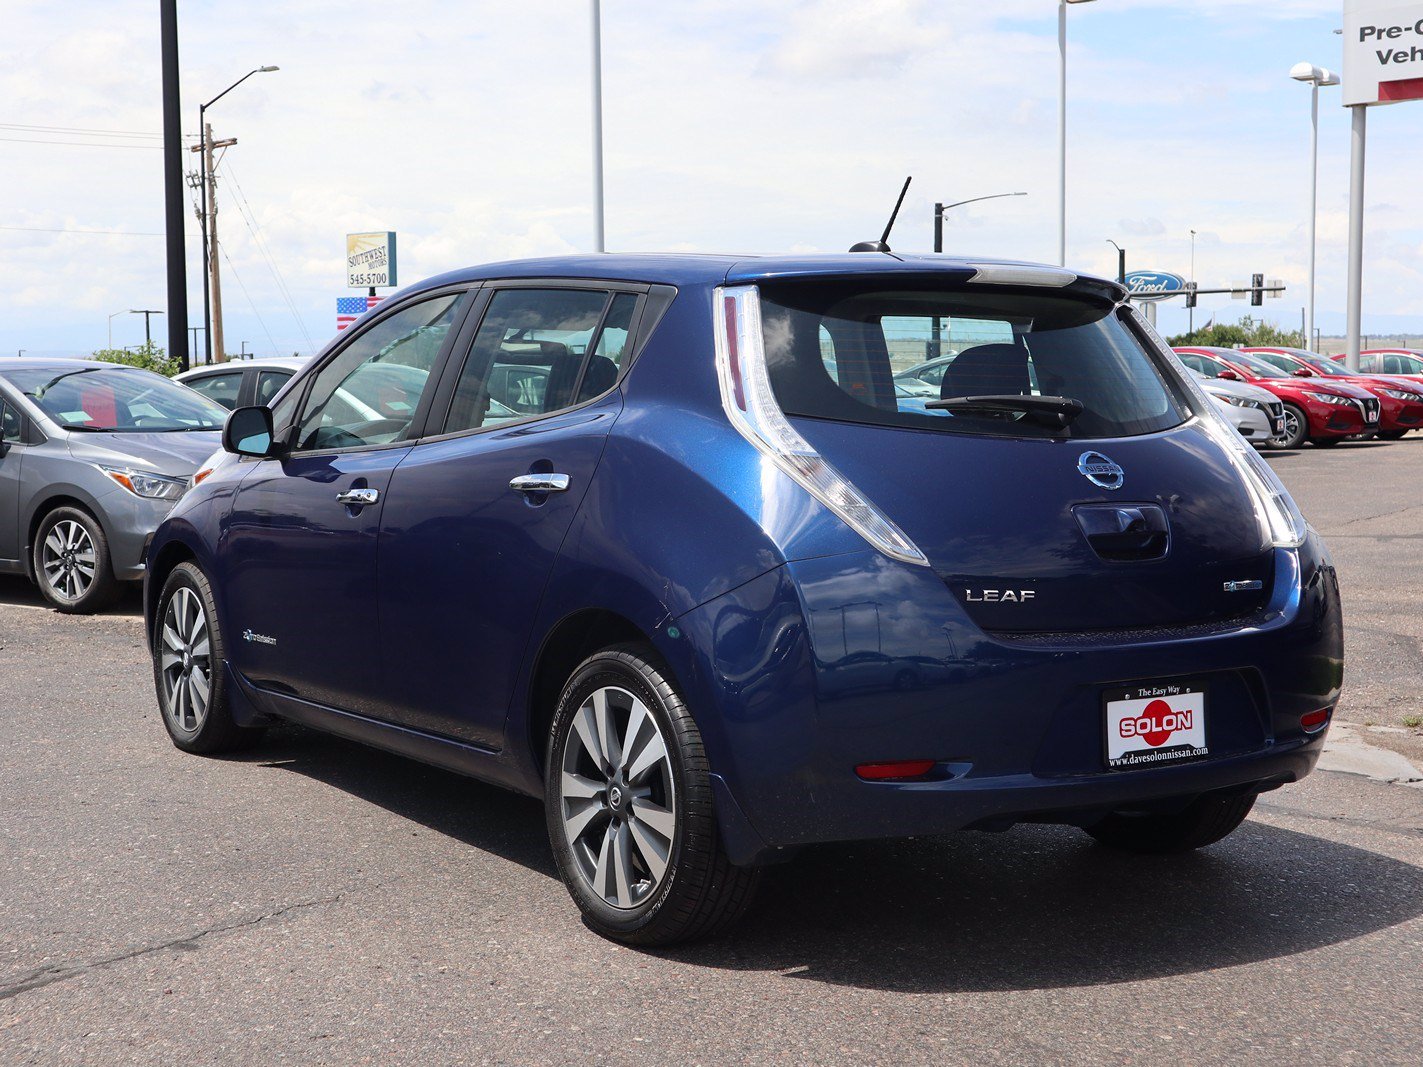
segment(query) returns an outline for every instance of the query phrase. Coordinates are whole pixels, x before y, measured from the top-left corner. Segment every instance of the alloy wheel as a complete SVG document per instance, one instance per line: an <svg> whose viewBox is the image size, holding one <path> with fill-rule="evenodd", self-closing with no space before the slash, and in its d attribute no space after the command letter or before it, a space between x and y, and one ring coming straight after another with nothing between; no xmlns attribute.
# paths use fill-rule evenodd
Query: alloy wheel
<svg viewBox="0 0 1423 1067"><path fill-rule="evenodd" d="M53 524L43 544L41 562L46 581L54 592L67 600L76 601L83 597L93 584L97 573L97 553L91 533L78 521L65 518Z"/></svg>
<svg viewBox="0 0 1423 1067"><path fill-rule="evenodd" d="M1292 443L1297 443L1302 435L1301 430L1301 421L1297 413L1290 408L1286 406L1283 417L1283 432L1274 438L1274 442L1281 447L1289 447Z"/></svg>
<svg viewBox="0 0 1423 1067"><path fill-rule="evenodd" d="M580 875L596 894L610 906L625 910L635 908L650 898L665 878L672 851L676 822L676 804L671 757L660 726L641 699L625 689L608 686L594 691L573 715L561 765L560 810L564 834Z"/></svg>
<svg viewBox="0 0 1423 1067"><path fill-rule="evenodd" d="M211 692L211 647L206 616L201 600L192 589L180 585L169 601L162 621L160 667L164 689L165 711L176 728L186 734L197 733L207 717Z"/></svg>

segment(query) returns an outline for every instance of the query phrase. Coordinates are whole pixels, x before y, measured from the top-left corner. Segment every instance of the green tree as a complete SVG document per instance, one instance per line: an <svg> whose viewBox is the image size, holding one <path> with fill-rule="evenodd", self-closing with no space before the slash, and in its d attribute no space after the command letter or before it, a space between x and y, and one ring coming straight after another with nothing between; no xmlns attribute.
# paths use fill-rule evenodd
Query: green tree
<svg viewBox="0 0 1423 1067"><path fill-rule="evenodd" d="M1204 346L1229 348L1237 346L1304 347L1301 331L1285 331L1270 323L1245 315L1236 323L1212 323L1197 330L1170 338L1168 343L1173 346Z"/></svg>
<svg viewBox="0 0 1423 1067"><path fill-rule="evenodd" d="M92 358L97 361L116 363L153 371L170 377L179 372L181 368L178 360L168 358L163 348L147 341L143 346L133 350L111 349L104 349L93 352Z"/></svg>

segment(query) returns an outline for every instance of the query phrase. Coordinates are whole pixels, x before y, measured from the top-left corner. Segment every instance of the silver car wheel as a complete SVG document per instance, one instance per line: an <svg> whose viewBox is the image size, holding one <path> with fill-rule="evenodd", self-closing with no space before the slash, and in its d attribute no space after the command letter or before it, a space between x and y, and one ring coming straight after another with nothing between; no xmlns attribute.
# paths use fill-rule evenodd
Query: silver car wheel
<svg viewBox="0 0 1423 1067"><path fill-rule="evenodd" d="M164 688L164 712L177 730L192 735L200 730L207 716L211 691L211 648L205 611L200 599L192 589L180 586L169 601L163 618L161 635L160 666Z"/></svg>
<svg viewBox="0 0 1423 1067"><path fill-rule="evenodd" d="M623 688L605 687L594 691L572 717L561 763L560 808L564 834L578 870L589 887L610 906L625 910L635 908L650 898L663 881L672 852L676 823L676 805L671 756L658 722L640 699Z"/></svg>
<svg viewBox="0 0 1423 1067"><path fill-rule="evenodd" d="M69 601L79 600L91 588L97 573L97 554L93 539L88 530L79 521L64 519L54 524L46 537L42 548L41 563L46 582L57 595Z"/></svg>
<svg viewBox="0 0 1423 1067"><path fill-rule="evenodd" d="M1283 430L1281 434L1276 435L1273 439L1276 444L1283 447L1287 447L1301 436L1300 429L1301 425L1299 417L1294 411L1287 407L1284 412L1283 419Z"/></svg>

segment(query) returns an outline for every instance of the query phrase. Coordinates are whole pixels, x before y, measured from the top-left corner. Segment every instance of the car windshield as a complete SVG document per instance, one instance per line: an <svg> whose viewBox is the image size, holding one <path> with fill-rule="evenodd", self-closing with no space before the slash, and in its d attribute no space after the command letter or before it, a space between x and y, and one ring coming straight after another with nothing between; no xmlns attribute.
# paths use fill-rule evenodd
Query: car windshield
<svg viewBox="0 0 1423 1067"><path fill-rule="evenodd" d="M1281 369L1265 359L1251 354L1238 351L1229 351L1226 356L1229 361L1245 368L1253 375L1264 378L1289 378L1294 376Z"/></svg>
<svg viewBox="0 0 1423 1067"><path fill-rule="evenodd" d="M1096 438L1147 434L1179 425L1188 417L1186 405L1153 353L1104 298L1054 290L1003 289L887 291L867 288L867 282L814 280L762 284L763 333L772 386L783 410L790 415L915 429L1000 436ZM921 379L903 377L908 369L924 375Z"/></svg>
<svg viewBox="0 0 1423 1067"><path fill-rule="evenodd" d="M75 431L128 433L221 430L228 411L199 394L151 371L105 365L59 370L52 368L8 370L8 380L62 428Z"/></svg>

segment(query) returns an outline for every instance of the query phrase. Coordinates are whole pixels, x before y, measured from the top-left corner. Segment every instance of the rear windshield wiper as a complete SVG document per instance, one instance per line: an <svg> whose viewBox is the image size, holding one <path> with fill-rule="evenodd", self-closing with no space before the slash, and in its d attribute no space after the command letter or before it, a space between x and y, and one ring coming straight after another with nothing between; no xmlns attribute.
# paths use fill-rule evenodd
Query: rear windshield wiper
<svg viewBox="0 0 1423 1067"><path fill-rule="evenodd" d="M1019 412L1035 423L1053 429L1067 428L1086 408L1076 399L1058 396L992 395L980 396L954 397L928 401L924 406L929 409L970 412L974 411Z"/></svg>

